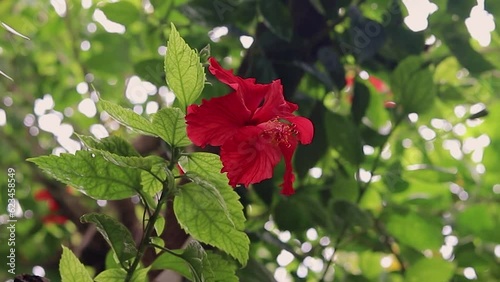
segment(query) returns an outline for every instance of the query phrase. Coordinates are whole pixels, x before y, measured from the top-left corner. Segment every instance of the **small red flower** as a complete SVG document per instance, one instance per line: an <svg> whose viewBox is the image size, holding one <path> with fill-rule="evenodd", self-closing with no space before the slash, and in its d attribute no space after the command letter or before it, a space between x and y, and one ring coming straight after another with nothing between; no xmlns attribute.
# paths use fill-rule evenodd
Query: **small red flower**
<svg viewBox="0 0 500 282"><path fill-rule="evenodd" d="M209 58L210 66L209 71L220 81L231 87L234 91L224 96L202 101L202 105L192 105L188 107L186 119L187 123L187 134L194 144L203 147L207 145L221 146L220 154L223 166L222 172L226 172L229 179L229 184L234 187L239 184L247 186L272 177L273 170L283 155L285 162L285 173L281 193L285 195L290 195L294 193L293 184L295 178L291 162L293 154L299 142L303 144L311 143L313 136L313 125L309 119L292 114L298 109L297 105L284 100L283 89L280 80L275 80L269 84L257 84L253 78L245 79L234 75L231 71L223 69L214 58Z"/></svg>
<svg viewBox="0 0 500 282"><path fill-rule="evenodd" d="M376 77L371 75L368 79L370 83L374 86L377 91L382 93L387 91L388 90L388 86L380 79Z"/></svg>
<svg viewBox="0 0 500 282"><path fill-rule="evenodd" d="M52 223L61 225L67 223L65 222L69 219L64 216L55 214L51 214L47 215L42 218L42 222L47 225Z"/></svg>
<svg viewBox="0 0 500 282"><path fill-rule="evenodd" d="M34 196L35 199L39 201L46 201L51 212L54 212L59 210L59 206L51 194L48 190L44 189L44 190L37 191Z"/></svg>
<svg viewBox="0 0 500 282"><path fill-rule="evenodd" d="M48 205L50 213L50 214L46 215L42 217L42 222L45 224L53 223L58 224L63 224L69 219L65 217L65 216L57 214L60 208L58 204L55 200L52 195L47 189L37 191L34 195L34 198L39 201L46 201Z"/></svg>

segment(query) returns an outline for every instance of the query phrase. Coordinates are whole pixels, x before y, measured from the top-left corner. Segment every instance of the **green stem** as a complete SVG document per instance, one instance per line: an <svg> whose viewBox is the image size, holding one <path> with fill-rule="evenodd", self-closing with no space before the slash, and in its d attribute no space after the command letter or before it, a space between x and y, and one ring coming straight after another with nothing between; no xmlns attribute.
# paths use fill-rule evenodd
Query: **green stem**
<svg viewBox="0 0 500 282"><path fill-rule="evenodd" d="M161 211L164 203L166 204L168 196L170 195L173 190L175 184L173 175L170 170L166 170L167 174L167 182L163 182L163 189L157 206L147 223L146 228L139 245L137 254L132 264L128 270L126 275L125 282L129 282L132 278L134 273L140 262L146 250L149 245L151 235L154 229L155 222L158 218Z"/></svg>

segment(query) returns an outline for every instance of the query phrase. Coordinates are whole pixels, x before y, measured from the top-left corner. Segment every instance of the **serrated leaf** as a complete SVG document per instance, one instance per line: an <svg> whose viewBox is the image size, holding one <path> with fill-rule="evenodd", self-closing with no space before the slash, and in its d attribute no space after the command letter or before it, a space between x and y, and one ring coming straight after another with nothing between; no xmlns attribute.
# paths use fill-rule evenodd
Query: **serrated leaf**
<svg viewBox="0 0 500 282"><path fill-rule="evenodd" d="M119 268L115 268L113 269L109 269L102 272L94 278L94 282L124 282L127 275L127 272L123 269ZM133 282L142 282L147 281L147 272L149 271L149 267L144 269L139 269L135 271L130 281Z"/></svg>
<svg viewBox="0 0 500 282"><path fill-rule="evenodd" d="M93 281L85 267L78 259L71 250L64 246L62 246L63 251L61 259L59 265L59 269L61 276L61 281L66 282L91 282Z"/></svg>
<svg viewBox="0 0 500 282"><path fill-rule="evenodd" d="M163 189L163 183L160 181L164 181L168 178L165 170L167 166L164 164L152 165L151 172L147 171L141 171L141 180L142 190L150 195L154 195L159 192Z"/></svg>
<svg viewBox="0 0 500 282"><path fill-rule="evenodd" d="M182 157L179 161L179 163L185 172L190 172L194 173L203 179L207 180L214 185L221 195L229 212L231 220L232 220L238 230L243 230L245 227L245 223L246 219L243 212L243 207L240 202L238 194L228 185L228 180L226 174L221 173L222 164L218 155L202 152L198 152Z"/></svg>
<svg viewBox="0 0 500 282"><path fill-rule="evenodd" d="M238 282L239 280L235 273L238 267L234 261L212 251L207 251L207 260L210 264L210 268L212 273L213 273L213 277L214 281L219 282Z"/></svg>
<svg viewBox="0 0 500 282"><path fill-rule="evenodd" d="M167 45L167 52L165 58L165 64L166 80L170 89L173 91L180 104L181 109L185 112L187 105L191 104L196 101L204 87L205 76L204 71L197 53L189 47L180 35L173 24L171 26L171 31Z"/></svg>
<svg viewBox="0 0 500 282"><path fill-rule="evenodd" d="M170 269L175 271L187 278L196 282L209 281L215 281L212 279L214 275L211 269L209 260L207 262L207 254L201 245L196 241L191 241L184 250L174 250L160 255L152 264L152 269Z"/></svg>
<svg viewBox="0 0 500 282"><path fill-rule="evenodd" d="M124 199L135 195L140 187L140 177L139 170L118 166L106 160L102 155L87 151L77 151L75 155L67 154L44 156L27 159L40 167L46 173L52 177L79 190L83 193L95 199L110 200Z"/></svg>
<svg viewBox="0 0 500 282"><path fill-rule="evenodd" d="M173 147L183 147L191 144L191 141L188 139L186 131L185 114L178 108L164 108L155 114L153 118L153 125L155 129L156 134L165 141Z"/></svg>
<svg viewBox="0 0 500 282"><path fill-rule="evenodd" d="M97 275L94 279L95 282L121 282L125 280L127 273L124 269L119 268L115 268L113 269L109 269L102 272Z"/></svg>
<svg viewBox="0 0 500 282"><path fill-rule="evenodd" d="M188 279L192 280L192 276L189 267L187 263L180 255L182 252L182 250L171 250L172 253L166 252L162 254L152 263L151 268L152 270L167 269L173 270L177 272ZM177 255L171 254L173 253L177 253Z"/></svg>
<svg viewBox="0 0 500 282"><path fill-rule="evenodd" d="M111 136L98 140L90 136L77 135L80 140L84 143L84 145L90 149L93 149L105 151L121 156L140 156L140 155L129 142L122 138L117 136Z"/></svg>
<svg viewBox="0 0 500 282"><path fill-rule="evenodd" d="M127 157L121 156L104 151L96 151L96 153L101 154L105 159L114 164L121 167L130 168L137 168L146 171L152 171L154 166L165 167L165 160L160 157L156 156L140 157Z"/></svg>
<svg viewBox="0 0 500 282"><path fill-rule="evenodd" d="M156 136L154 128L151 122L143 116L139 115L130 109L124 108L118 105L105 100L100 99L98 103L99 106L118 122L142 134Z"/></svg>
<svg viewBox="0 0 500 282"><path fill-rule="evenodd" d="M201 245L196 241L191 241L188 245L184 251L180 256L188 263L189 269L192 277L195 282L201 282L206 280L205 275L206 272L212 273L208 266L206 261L207 259L207 255L205 251Z"/></svg>
<svg viewBox="0 0 500 282"><path fill-rule="evenodd" d="M199 241L212 245L222 250L237 259L240 263L244 265L248 259L249 245L249 239L245 233L237 229L232 219L228 216L227 211L220 201L219 194L214 187L208 185L203 187L195 183L190 183L182 186L179 190L179 194L174 198L174 210L181 227Z"/></svg>
<svg viewBox="0 0 500 282"><path fill-rule="evenodd" d="M104 214L91 213L84 215L80 219L82 223L94 223L98 231L102 234L104 238L115 252L120 262L124 265L126 261L136 256L137 254L137 250L135 243L129 230L122 224L115 219L111 217Z"/></svg>
<svg viewBox="0 0 500 282"><path fill-rule="evenodd" d="M77 135L87 147L96 153L102 155L107 160L118 166L133 168L137 168L148 171L151 171L153 166L157 165L164 166L165 162L163 158L156 156L141 157L138 152L134 149L132 145L122 138L115 136L111 136L97 141L94 137Z"/></svg>

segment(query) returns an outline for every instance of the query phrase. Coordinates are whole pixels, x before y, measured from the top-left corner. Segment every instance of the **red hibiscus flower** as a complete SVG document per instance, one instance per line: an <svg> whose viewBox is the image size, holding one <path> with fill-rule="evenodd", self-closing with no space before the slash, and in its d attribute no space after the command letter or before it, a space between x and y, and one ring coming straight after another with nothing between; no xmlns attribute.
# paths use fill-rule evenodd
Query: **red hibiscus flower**
<svg viewBox="0 0 500 282"><path fill-rule="evenodd" d="M46 201L48 205L50 213L50 214L46 215L42 217L42 222L45 224L55 223L56 224L63 224L68 220L65 216L57 214L60 210L59 206L49 191L45 189L41 190L40 190L35 193L34 198L39 201Z"/></svg>
<svg viewBox="0 0 500 282"><path fill-rule="evenodd" d="M46 201L48 204L49 209L51 212L55 212L59 210L59 206L58 204L48 190L44 189L42 190L40 190L35 193L34 198L39 201Z"/></svg>
<svg viewBox="0 0 500 282"><path fill-rule="evenodd" d="M234 187L239 184L247 186L272 177L273 169L280 161L283 155L285 162L285 173L281 193L285 195L290 195L294 193L293 184L295 178L291 163L293 154L299 142L303 144L311 143L313 136L313 125L309 119L292 114L298 109L297 105L284 100L283 89L280 80L275 80L269 84L257 84L253 78L245 79L234 75L231 71L223 69L214 58L209 58L210 65L209 71L220 81L231 87L234 91L224 96L202 101L202 105L192 105L188 107L186 119L187 125L187 134L194 144L202 147L209 145L221 147L220 155L223 167L221 172L226 172L229 179L229 184Z"/></svg>

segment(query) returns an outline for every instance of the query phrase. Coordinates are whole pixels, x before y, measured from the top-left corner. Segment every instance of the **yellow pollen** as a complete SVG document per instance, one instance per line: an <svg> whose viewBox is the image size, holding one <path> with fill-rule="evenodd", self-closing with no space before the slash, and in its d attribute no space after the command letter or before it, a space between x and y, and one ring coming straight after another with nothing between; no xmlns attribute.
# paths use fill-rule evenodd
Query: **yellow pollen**
<svg viewBox="0 0 500 282"><path fill-rule="evenodd" d="M291 142L298 134L298 130L296 129L296 125L287 121L283 119L275 118L266 123L266 128L262 134L264 138L269 138L269 142L275 145L284 144L288 149L292 145Z"/></svg>

